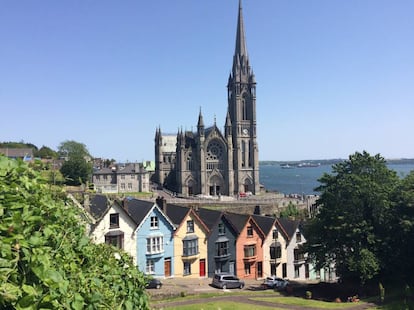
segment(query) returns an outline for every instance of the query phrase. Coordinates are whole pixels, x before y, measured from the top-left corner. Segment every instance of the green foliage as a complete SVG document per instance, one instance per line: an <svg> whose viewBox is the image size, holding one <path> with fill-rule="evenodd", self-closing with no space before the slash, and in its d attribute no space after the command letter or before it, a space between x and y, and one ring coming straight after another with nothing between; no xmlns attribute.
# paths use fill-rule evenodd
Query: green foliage
<svg viewBox="0 0 414 310"><path fill-rule="evenodd" d="M291 217L296 218L298 217L300 213L296 205L295 205L290 201L287 207L283 209L280 213L280 217L284 218L288 218Z"/></svg>
<svg viewBox="0 0 414 310"><path fill-rule="evenodd" d="M31 143L26 143L23 141L19 142L1 142L0 144L0 148L30 148L36 151L38 150L37 146Z"/></svg>
<svg viewBox="0 0 414 310"><path fill-rule="evenodd" d="M393 254L393 223L395 216L395 204L392 198L399 183L399 180L395 172L387 168L385 160L379 155L371 156L366 152L352 154L348 160L337 164L333 166L333 174L325 174L319 181L322 185L316 189L322 193L318 202L319 213L309 226L306 234L308 243L307 249L310 257L317 263L317 267L325 267L335 262L338 275L359 279L362 283L382 274L389 267L386 263Z"/></svg>
<svg viewBox="0 0 414 310"><path fill-rule="evenodd" d="M90 157L90 155L85 144L81 143L71 140L66 140L59 145L58 149L58 153L63 157L69 157L67 158L76 157L82 157L80 158Z"/></svg>
<svg viewBox="0 0 414 310"><path fill-rule="evenodd" d="M68 201L55 200L38 174L21 161L10 160L0 155L0 308L7 309L148 309L148 298L145 292L145 278L133 264L128 255L104 244L94 245L86 235L76 208Z"/></svg>
<svg viewBox="0 0 414 310"><path fill-rule="evenodd" d="M46 146L42 146L34 155L35 157L51 159L57 159L58 157L58 153L50 148Z"/></svg>
<svg viewBox="0 0 414 310"><path fill-rule="evenodd" d="M87 162L84 158L80 157L71 157L62 164L60 171L65 179L67 185L74 185L76 186L81 184L85 184L90 178L92 172L92 168L91 164Z"/></svg>

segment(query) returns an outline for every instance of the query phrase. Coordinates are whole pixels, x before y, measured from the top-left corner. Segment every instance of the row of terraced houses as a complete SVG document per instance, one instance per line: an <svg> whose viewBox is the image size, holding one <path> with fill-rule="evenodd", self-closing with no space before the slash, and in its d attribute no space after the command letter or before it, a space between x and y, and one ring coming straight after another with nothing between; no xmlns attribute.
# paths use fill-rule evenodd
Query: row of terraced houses
<svg viewBox="0 0 414 310"><path fill-rule="evenodd" d="M270 275L297 280L319 279L323 281L331 281L335 279L334 269L315 270L303 250L303 245L306 241L300 221L264 216L231 213L196 207L190 207L167 203L165 199L158 197L155 202L128 198L121 200L111 200L103 195L97 195L85 200L84 207L89 219L88 231L94 242L111 244L129 253L137 266L143 272L158 278L179 277L187 277L196 278L211 277L216 273L226 272L234 274L243 279L260 279Z"/></svg>

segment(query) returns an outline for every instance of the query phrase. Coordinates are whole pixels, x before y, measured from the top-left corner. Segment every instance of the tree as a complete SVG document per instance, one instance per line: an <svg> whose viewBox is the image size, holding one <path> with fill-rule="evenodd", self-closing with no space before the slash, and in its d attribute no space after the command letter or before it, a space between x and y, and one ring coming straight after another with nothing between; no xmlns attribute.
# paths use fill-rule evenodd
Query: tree
<svg viewBox="0 0 414 310"><path fill-rule="evenodd" d="M59 154L66 159L62 166L60 170L66 181L66 184L71 185L78 185L83 184L90 180L92 172L92 165L90 162L90 155L85 145L81 143L74 141L66 141L61 143L58 149Z"/></svg>
<svg viewBox="0 0 414 310"><path fill-rule="evenodd" d="M56 159L58 156L57 152L48 147L44 146L43 146L36 152L35 152L34 156L36 157L52 159Z"/></svg>
<svg viewBox="0 0 414 310"><path fill-rule="evenodd" d="M40 178L38 173L28 168L25 163L0 156L0 309L149 309L148 298L145 292L145 277L133 264L131 258L125 253L106 244L95 245L86 235L84 227L80 221L81 217L76 208L69 200L54 198Z"/></svg>
<svg viewBox="0 0 414 310"><path fill-rule="evenodd" d="M317 189L321 194L317 202L319 212L307 227L307 249L310 259L316 263L317 268L326 267L334 263L338 274L344 278L358 278L362 283L379 275L384 271L384 261L393 253L390 242L392 238L391 228L394 211L392 196L399 182L398 178L395 172L387 168L385 160L379 155L371 156L366 152L358 153L349 156L349 159L333 166L332 174L325 174L318 180L321 184Z"/></svg>

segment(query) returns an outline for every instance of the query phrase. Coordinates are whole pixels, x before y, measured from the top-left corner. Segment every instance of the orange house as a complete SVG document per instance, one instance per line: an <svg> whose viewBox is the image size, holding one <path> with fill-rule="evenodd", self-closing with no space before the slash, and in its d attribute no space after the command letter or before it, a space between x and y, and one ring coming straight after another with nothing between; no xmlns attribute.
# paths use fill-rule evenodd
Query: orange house
<svg viewBox="0 0 414 310"><path fill-rule="evenodd" d="M263 278L263 245L265 237L263 232L252 216L243 214L232 214L228 213L224 215L231 224L238 235L236 241L236 250L235 273L240 279L258 279Z"/></svg>

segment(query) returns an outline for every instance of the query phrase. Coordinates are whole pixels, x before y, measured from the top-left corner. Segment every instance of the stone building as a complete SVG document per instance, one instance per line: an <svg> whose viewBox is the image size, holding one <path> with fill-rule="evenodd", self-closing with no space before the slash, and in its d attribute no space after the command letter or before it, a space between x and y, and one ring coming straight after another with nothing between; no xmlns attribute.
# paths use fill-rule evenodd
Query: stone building
<svg viewBox="0 0 414 310"><path fill-rule="evenodd" d="M256 79L250 66L247 52L241 2L240 0L238 13L236 42L232 70L228 79L227 89L228 105L226 119L223 132L217 127L216 123L209 127L205 127L201 110L198 117L197 128L196 132L179 130L176 135L165 135L161 132L161 128L157 128L155 135L155 181L159 184L184 196L199 195L209 195L213 196L224 195L232 196L242 192L258 193L260 189L259 180L259 163L256 124Z"/></svg>

